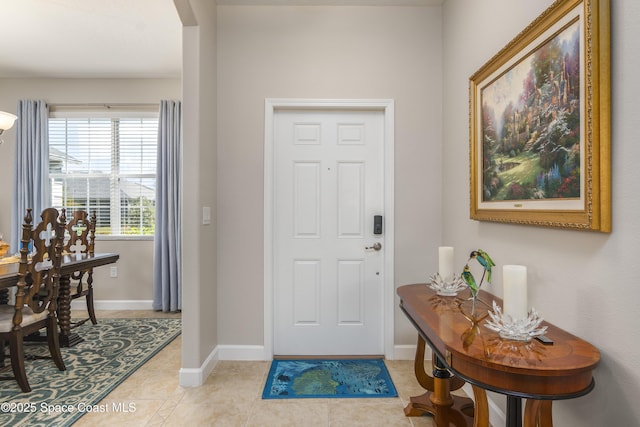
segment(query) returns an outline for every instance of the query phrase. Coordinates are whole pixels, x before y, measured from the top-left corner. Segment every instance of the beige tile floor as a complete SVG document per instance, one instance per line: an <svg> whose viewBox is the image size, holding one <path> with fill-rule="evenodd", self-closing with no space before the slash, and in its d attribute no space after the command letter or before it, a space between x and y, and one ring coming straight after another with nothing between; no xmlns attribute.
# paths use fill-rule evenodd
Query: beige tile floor
<svg viewBox="0 0 640 427"><path fill-rule="evenodd" d="M262 426L329 426L333 427L346 426L433 426L431 417L408 418L404 416L403 409L410 397L424 392L414 378L413 361L386 361L393 381L400 397L385 399L317 399L261 400L261 394L269 368L269 362L220 361L202 387L184 388L178 385L181 354L181 340L180 336L170 344L109 394L100 404L121 404L125 407L134 406L136 411L86 414L75 423L73 427L114 426ZM173 314L133 311L99 311L97 317L144 317L177 316Z"/></svg>

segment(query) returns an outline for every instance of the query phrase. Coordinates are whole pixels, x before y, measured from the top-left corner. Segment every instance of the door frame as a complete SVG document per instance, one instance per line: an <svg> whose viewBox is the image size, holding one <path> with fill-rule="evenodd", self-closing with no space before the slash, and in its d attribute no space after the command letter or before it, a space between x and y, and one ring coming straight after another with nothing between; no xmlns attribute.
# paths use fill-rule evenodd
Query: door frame
<svg viewBox="0 0 640 427"><path fill-rule="evenodd" d="M395 302L394 261L394 99L284 99L266 98L265 103L264 177L264 344L264 360L271 360L274 355L274 264L274 157L275 153L274 126L275 114L277 110L354 111L382 111L384 116L384 148L383 152L384 160L384 239L385 243L384 260L383 294L384 350L386 359L394 359L394 324Z"/></svg>

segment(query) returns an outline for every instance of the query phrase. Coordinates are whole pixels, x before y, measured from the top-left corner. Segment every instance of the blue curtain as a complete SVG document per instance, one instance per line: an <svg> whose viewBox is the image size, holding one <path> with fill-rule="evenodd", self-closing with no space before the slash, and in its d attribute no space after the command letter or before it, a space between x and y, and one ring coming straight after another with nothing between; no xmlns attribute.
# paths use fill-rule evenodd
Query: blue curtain
<svg viewBox="0 0 640 427"><path fill-rule="evenodd" d="M33 216L36 223L42 210L51 206L49 174L48 116L48 107L44 100L19 100L17 107L15 162L15 173L13 179L13 186L14 202L12 206L11 254L18 252L21 233L21 228L27 208L33 208Z"/></svg>
<svg viewBox="0 0 640 427"><path fill-rule="evenodd" d="M181 191L180 171L181 163L181 102L164 100L160 104L158 140L156 206L154 251L154 292L153 309L167 312L181 310L181 211L180 207Z"/></svg>

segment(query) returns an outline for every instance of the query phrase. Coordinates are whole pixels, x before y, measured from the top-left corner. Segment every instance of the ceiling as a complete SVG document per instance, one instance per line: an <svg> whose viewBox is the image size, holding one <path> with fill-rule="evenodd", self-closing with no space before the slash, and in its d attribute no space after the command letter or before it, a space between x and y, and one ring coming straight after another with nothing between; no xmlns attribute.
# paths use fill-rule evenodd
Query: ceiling
<svg viewBox="0 0 640 427"><path fill-rule="evenodd" d="M181 73L181 23L172 0L0 0L0 77L118 78L123 77L179 77Z"/></svg>
<svg viewBox="0 0 640 427"><path fill-rule="evenodd" d="M172 0L0 0L0 78L32 78L43 77L66 78L122 78L179 77L181 73L181 23ZM217 0L220 5L381 5L436 6L442 4L444 0Z"/></svg>

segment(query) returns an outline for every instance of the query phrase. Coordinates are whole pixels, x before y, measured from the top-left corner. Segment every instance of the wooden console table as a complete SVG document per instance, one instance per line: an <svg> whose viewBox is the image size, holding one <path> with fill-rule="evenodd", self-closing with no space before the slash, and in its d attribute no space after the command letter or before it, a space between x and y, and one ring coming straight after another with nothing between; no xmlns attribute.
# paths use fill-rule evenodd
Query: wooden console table
<svg viewBox="0 0 640 427"><path fill-rule="evenodd" d="M497 333L483 326L493 299L501 306L503 301L481 290L480 300L488 304L479 303L472 314L471 303L467 299L470 293L465 291L454 297L440 296L425 284L413 284L399 287L400 307L418 331L418 345L415 361L416 378L427 393L413 398L404 410L407 416L433 415L437 427L460 426L488 427L488 404L485 389L507 395L507 427L522 427L522 397L527 399L524 414L524 427L552 427L552 401L578 397L590 392L594 386L592 373L600 359L599 351L590 344L547 322L542 323L548 327L546 336L554 341L553 345L544 345L536 340L525 342L502 340ZM470 399L452 395L451 391L461 388L465 382L471 383L476 404ZM433 350L433 374L429 376L424 367L425 343Z"/></svg>

